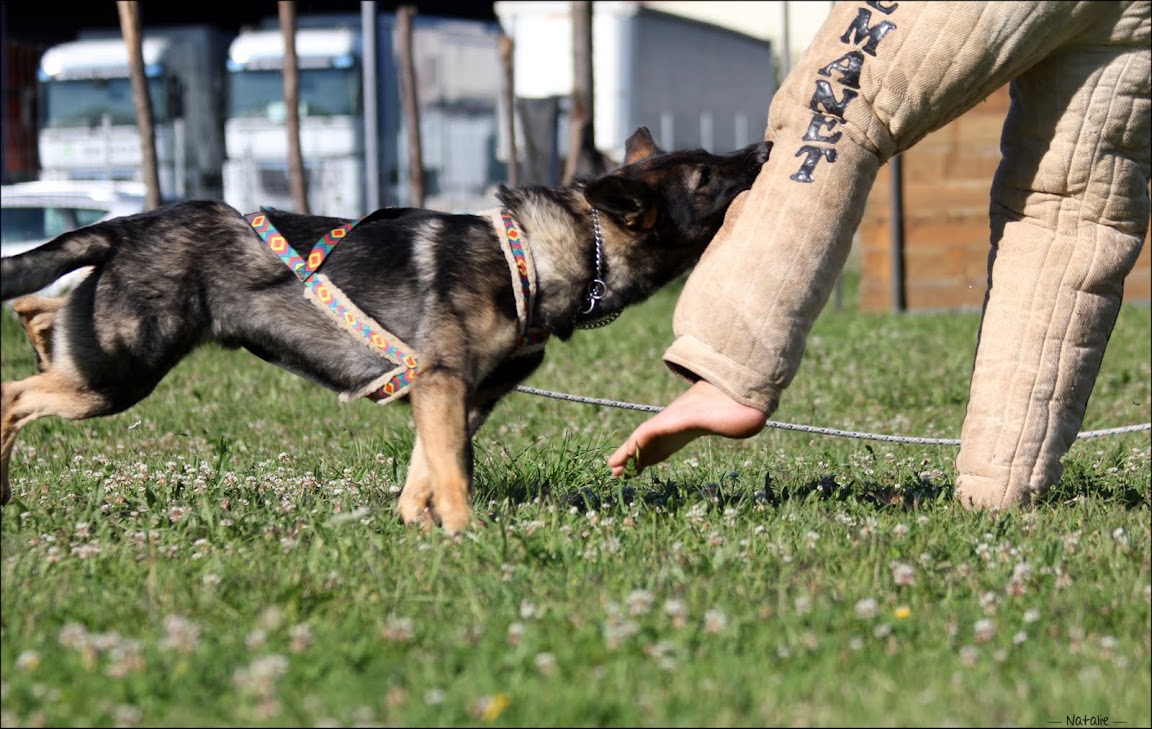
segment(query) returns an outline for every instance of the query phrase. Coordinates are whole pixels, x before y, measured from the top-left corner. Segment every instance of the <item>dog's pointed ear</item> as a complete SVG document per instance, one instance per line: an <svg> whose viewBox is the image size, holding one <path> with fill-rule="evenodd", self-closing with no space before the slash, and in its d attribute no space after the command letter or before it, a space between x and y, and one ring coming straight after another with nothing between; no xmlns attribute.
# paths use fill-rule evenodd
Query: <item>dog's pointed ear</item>
<svg viewBox="0 0 1152 729"><path fill-rule="evenodd" d="M625 155L624 164L626 165L634 163L663 152L653 139L647 127L641 126L627 140L625 146Z"/></svg>
<svg viewBox="0 0 1152 729"><path fill-rule="evenodd" d="M614 217L630 230L639 232L651 229L655 224L659 212L658 205L658 197L650 186L639 179L614 175L609 175L595 180L586 187L584 192L586 200L595 208Z"/></svg>

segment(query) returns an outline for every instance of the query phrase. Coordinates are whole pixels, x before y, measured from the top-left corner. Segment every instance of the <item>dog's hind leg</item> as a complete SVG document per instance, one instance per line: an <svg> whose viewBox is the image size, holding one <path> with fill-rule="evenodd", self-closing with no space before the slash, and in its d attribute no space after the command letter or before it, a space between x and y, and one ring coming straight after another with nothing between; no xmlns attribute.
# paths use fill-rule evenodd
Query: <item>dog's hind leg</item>
<svg viewBox="0 0 1152 729"><path fill-rule="evenodd" d="M7 503L11 497L9 474L10 458L19 430L32 421L47 415L55 415L68 419L78 420L111 413L119 409L111 399L78 383L71 378L50 368L47 372L24 379L0 384L0 503Z"/></svg>
<svg viewBox="0 0 1152 729"><path fill-rule="evenodd" d="M458 533L466 527L471 515L472 464L470 443L467 430L467 398L465 381L448 370L434 367L420 372L409 395L424 464L415 463L418 478L420 468L427 468L427 478L422 480L431 484L431 502L437 518L443 528L450 533ZM427 489L417 481L412 484L411 502L416 503Z"/></svg>
<svg viewBox="0 0 1152 729"><path fill-rule="evenodd" d="M41 372L45 372L50 366L52 351L52 343L56 314L66 301L64 297L48 298L34 295L18 298L12 302L12 307L35 352L37 368Z"/></svg>
<svg viewBox="0 0 1152 729"><path fill-rule="evenodd" d="M434 516L432 512L432 501L433 490L431 476L421 439L417 432L409 464L405 484L398 498L397 507L402 522L407 525L418 524L428 530L434 523Z"/></svg>

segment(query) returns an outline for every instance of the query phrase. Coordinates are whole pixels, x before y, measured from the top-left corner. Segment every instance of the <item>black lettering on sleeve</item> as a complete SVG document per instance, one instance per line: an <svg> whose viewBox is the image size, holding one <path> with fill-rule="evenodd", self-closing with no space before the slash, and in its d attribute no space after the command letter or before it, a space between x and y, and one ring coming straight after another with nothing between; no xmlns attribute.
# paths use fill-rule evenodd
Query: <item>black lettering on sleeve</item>
<svg viewBox="0 0 1152 729"><path fill-rule="evenodd" d="M867 0L866 4L875 9L878 10L886 15L890 15L898 6L899 2L894 2L887 4L887 5L879 0Z"/></svg>
<svg viewBox="0 0 1152 729"><path fill-rule="evenodd" d="M819 113L823 107L824 112L843 119L846 107L852 100L858 96L857 92L846 88L842 99L836 99L832 87L827 81L816 80L816 89L808 105L811 110Z"/></svg>
<svg viewBox="0 0 1152 729"><path fill-rule="evenodd" d="M792 180L804 183L811 183L814 179L811 174L820 160L825 159L830 163L835 163L837 156L836 149L804 145L797 150L796 156L805 155L805 159L798 171L790 176Z"/></svg>
<svg viewBox="0 0 1152 729"><path fill-rule="evenodd" d="M846 88L859 89L860 76L864 59L863 53L858 50L854 50L818 70L819 74L823 76L831 76L833 71L840 72L840 81Z"/></svg>
<svg viewBox="0 0 1152 729"><path fill-rule="evenodd" d="M864 8L860 8L857 17L840 39L842 43L858 45L867 38L862 48L865 52L875 57L878 44L887 34L896 28L895 24L888 21L882 21L874 27L868 27L871 19L871 12Z"/></svg>
<svg viewBox="0 0 1152 729"><path fill-rule="evenodd" d="M807 131L803 137L803 141L810 141L823 142L835 144L841 137L843 133L838 131L827 136L821 136L820 129L825 128L831 131L839 124L839 120L835 118L824 116L818 113L813 115Z"/></svg>

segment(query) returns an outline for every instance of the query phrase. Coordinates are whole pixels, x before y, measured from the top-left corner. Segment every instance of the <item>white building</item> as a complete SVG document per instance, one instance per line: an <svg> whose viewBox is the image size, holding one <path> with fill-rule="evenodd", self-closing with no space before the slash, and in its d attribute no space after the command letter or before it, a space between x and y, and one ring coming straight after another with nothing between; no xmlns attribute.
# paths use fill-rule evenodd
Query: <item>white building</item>
<svg viewBox="0 0 1152 729"><path fill-rule="evenodd" d="M648 0L642 4L654 9L713 24L769 41L777 51L781 72L786 73L809 45L834 4L831 0L771 0L758 2L742 0L712 0L707 2L687 0Z"/></svg>
<svg viewBox="0 0 1152 729"><path fill-rule="evenodd" d="M777 81L776 58L770 41L733 28L656 8L654 3L608 0L592 2L592 30L594 130L597 147L616 160L622 159L624 142L637 126L648 126L660 144L668 149L699 147L723 153L760 139ZM493 4L503 30L514 42L514 88L520 125L525 127L521 149L527 148L524 163L538 166L527 178L538 180L554 177L556 159L566 153L566 111L573 85L573 33L569 1L546 2L500 1ZM540 168L541 158L550 158L551 170Z"/></svg>

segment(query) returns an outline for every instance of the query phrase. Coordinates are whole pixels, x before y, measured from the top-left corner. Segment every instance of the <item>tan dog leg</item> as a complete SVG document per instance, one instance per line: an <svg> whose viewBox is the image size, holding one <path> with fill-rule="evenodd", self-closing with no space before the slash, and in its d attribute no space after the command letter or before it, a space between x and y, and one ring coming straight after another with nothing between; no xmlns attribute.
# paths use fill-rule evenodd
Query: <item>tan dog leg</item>
<svg viewBox="0 0 1152 729"><path fill-rule="evenodd" d="M410 460L405 484L397 502L397 508L402 521L406 525L418 524L427 530L434 524L432 509L432 500L433 490L431 478L421 438L417 432Z"/></svg>
<svg viewBox="0 0 1152 729"><path fill-rule="evenodd" d="M38 370L43 373L49 368L52 354L52 337L56 314L66 301L63 297L50 298L37 296L26 296L13 301L12 306L35 352Z"/></svg>
<svg viewBox="0 0 1152 729"><path fill-rule="evenodd" d="M69 378L51 370L19 381L0 383L0 503L7 503L11 497L9 474L9 462L18 431L30 422L47 415L55 415L69 419L82 419L108 412L108 402L104 397L80 386Z"/></svg>
<svg viewBox="0 0 1152 729"><path fill-rule="evenodd" d="M413 385L410 395L414 419L432 488L432 505L443 529L450 533L458 533L466 527L471 515L471 464L467 462L469 453L466 416L466 396L464 383L458 378L439 370L433 369L421 373ZM420 495L419 487L414 484L413 500Z"/></svg>

